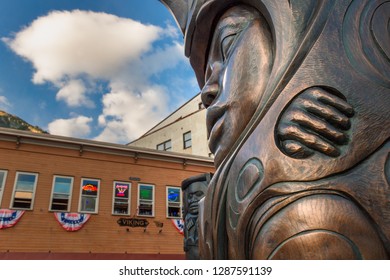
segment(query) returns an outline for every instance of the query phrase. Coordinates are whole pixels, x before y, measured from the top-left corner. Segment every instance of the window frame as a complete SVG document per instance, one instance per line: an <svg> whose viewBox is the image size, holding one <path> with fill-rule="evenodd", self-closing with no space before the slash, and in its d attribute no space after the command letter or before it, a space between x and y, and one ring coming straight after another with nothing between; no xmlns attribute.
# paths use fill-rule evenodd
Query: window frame
<svg viewBox="0 0 390 280"><path fill-rule="evenodd" d="M38 182L39 177L39 173L30 172L18 171L17 171L15 175L14 187L13 188L12 195L10 203L10 209L21 210L33 210L35 199L36 189ZM17 207L15 207L13 206L15 201L16 187L17 187L19 175L31 175L35 176L34 185L33 185L31 201L30 206L29 208Z"/></svg>
<svg viewBox="0 0 390 280"><path fill-rule="evenodd" d="M74 178L73 176L57 175L53 175L52 188L49 206L49 211L56 212L69 212L71 208L72 197L74 184ZM69 195L68 196L68 202L67 209L65 210L60 210L52 209L53 205L53 201L54 195L55 194L54 190L56 179L57 178L64 178L71 179Z"/></svg>
<svg viewBox="0 0 390 280"><path fill-rule="evenodd" d="M125 216L131 215L131 198L132 182L120 181L115 180L114 182L113 180L113 187L112 206L112 215ZM117 183L127 185L129 186L128 191L128 196L127 201L128 209L127 213L116 213L114 212L115 204L115 199L119 199L126 200L115 196L116 192L115 193Z"/></svg>
<svg viewBox="0 0 390 280"><path fill-rule="evenodd" d="M98 214L99 204L100 192L101 180L99 179L94 178L82 177L80 183L80 194L79 199L78 212L82 213L97 214ZM92 195L88 195L82 194L84 182L84 180L96 181L98 186L97 195L96 193L95 207L94 211L92 211L82 210L82 198L85 197L93 197Z"/></svg>
<svg viewBox="0 0 390 280"><path fill-rule="evenodd" d="M166 198L165 196L166 204L166 216L167 218L176 219L182 218L182 212L183 200L183 196L181 187L171 186L166 186ZM174 206L179 208L179 216L170 216L169 213L169 204L168 197L169 189L177 189L179 190L179 194L180 198L179 206Z"/></svg>
<svg viewBox="0 0 390 280"><path fill-rule="evenodd" d="M172 151L172 140L170 139L168 140L167 140L156 145L156 150L163 151ZM170 143L170 146L167 150L166 144L169 143ZM159 146L163 146L163 149L159 149Z"/></svg>
<svg viewBox="0 0 390 280"><path fill-rule="evenodd" d="M192 146L192 135L191 131L186 131L188 132L183 133L183 148L186 149L191 148ZM186 139L186 135L188 135L191 137L188 139ZM190 144L188 147L187 144L189 141L190 143Z"/></svg>
<svg viewBox="0 0 390 280"><path fill-rule="evenodd" d="M137 216L144 217L155 217L155 186L154 184L144 183L138 183L137 200ZM141 186L151 186L152 188L152 196L153 196L151 201L152 201L150 205L152 205L152 213L153 214L149 215L140 214L140 194Z"/></svg>
<svg viewBox="0 0 390 280"><path fill-rule="evenodd" d="M0 181L0 207L2 202L2 198L4 191L5 185L8 173L8 170L6 170L0 169L0 173L3 173L3 179L4 180Z"/></svg>

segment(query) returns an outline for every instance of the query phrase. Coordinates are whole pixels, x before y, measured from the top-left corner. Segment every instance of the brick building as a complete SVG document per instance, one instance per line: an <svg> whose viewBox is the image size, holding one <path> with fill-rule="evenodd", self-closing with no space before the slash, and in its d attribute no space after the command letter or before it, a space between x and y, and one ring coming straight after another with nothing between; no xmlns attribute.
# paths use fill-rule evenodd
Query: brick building
<svg viewBox="0 0 390 280"><path fill-rule="evenodd" d="M0 259L184 259L183 238L177 225L181 217L181 181L188 177L214 170L212 158L174 153L107 143L0 128L0 212L0 224L4 224L0 232ZM14 217L17 222L12 227L7 225ZM69 221L68 229L63 223Z"/></svg>

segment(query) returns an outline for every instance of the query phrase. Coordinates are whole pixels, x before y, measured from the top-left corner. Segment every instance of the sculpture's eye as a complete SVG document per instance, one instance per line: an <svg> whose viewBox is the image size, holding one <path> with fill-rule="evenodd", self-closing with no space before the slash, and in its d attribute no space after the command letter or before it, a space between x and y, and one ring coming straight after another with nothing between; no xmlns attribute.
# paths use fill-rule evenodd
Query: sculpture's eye
<svg viewBox="0 0 390 280"><path fill-rule="evenodd" d="M203 192L202 191L198 191L194 194L199 197L203 196Z"/></svg>
<svg viewBox="0 0 390 280"><path fill-rule="evenodd" d="M223 38L221 44L221 51L223 59L223 61L226 61L230 54L232 47L233 44L238 34L236 32L235 34L231 34Z"/></svg>

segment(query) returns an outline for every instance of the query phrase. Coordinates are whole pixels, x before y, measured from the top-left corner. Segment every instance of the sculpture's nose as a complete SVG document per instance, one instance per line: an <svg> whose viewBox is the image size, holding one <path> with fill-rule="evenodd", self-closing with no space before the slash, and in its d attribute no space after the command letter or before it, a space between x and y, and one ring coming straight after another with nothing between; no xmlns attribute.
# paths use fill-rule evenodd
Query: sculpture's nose
<svg viewBox="0 0 390 280"><path fill-rule="evenodd" d="M205 108L207 108L212 104L216 97L218 93L218 84L214 83L215 84L206 84L203 88L201 92L201 97L203 105L204 103Z"/></svg>
<svg viewBox="0 0 390 280"><path fill-rule="evenodd" d="M206 74L206 80L207 78L206 83L202 89L201 94L201 96L202 102L205 107L206 108L210 106L216 98L218 94L219 90L219 84L220 74L222 66L220 62L216 62L212 64L212 65L208 70Z"/></svg>

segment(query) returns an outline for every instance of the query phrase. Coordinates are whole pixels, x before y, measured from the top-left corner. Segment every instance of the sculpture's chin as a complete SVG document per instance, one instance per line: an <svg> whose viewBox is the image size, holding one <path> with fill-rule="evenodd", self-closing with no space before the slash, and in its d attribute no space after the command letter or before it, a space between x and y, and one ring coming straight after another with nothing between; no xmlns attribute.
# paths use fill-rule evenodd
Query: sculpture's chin
<svg viewBox="0 0 390 280"><path fill-rule="evenodd" d="M220 148L223 134L223 127L224 119L225 118L221 117L214 123L212 127L209 131L209 148L210 150L215 156Z"/></svg>
<svg viewBox="0 0 390 280"><path fill-rule="evenodd" d="M214 166L217 168L221 165L227 155L227 152L225 151L219 146L215 152L214 153Z"/></svg>

